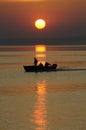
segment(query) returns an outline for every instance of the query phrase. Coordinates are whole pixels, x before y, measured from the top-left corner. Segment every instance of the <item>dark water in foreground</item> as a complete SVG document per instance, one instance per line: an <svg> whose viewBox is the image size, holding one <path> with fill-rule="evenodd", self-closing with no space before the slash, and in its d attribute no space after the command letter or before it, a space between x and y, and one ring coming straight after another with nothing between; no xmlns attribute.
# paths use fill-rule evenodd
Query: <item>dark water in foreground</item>
<svg viewBox="0 0 86 130"><path fill-rule="evenodd" d="M35 52L34 47L32 46L24 47L26 46L20 47L15 47L9 46L11 47L0 47L0 130L86 130L86 46L76 46L71 47L65 46L60 47L56 46L48 46L45 52ZM23 65L32 64L33 64L33 57L36 56L41 62L48 61L51 63L57 63L58 65L59 71L54 72L32 73L25 73L23 69Z"/></svg>

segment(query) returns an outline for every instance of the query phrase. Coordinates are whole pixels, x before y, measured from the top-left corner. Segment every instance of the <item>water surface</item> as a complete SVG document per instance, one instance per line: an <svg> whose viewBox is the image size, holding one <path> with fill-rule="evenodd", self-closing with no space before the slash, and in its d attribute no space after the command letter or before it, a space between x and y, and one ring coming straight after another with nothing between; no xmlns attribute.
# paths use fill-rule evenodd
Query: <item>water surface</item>
<svg viewBox="0 0 86 130"><path fill-rule="evenodd" d="M47 46L46 48L46 52L40 53L36 53L34 47L35 46L20 46L22 47L16 46L1 46L0 49L0 129L3 130L86 130L86 46ZM33 57L38 55L38 59L42 62L46 60L51 63L56 63L58 64L58 68L59 70L55 72L31 73L26 73L23 68L23 65L33 64Z"/></svg>

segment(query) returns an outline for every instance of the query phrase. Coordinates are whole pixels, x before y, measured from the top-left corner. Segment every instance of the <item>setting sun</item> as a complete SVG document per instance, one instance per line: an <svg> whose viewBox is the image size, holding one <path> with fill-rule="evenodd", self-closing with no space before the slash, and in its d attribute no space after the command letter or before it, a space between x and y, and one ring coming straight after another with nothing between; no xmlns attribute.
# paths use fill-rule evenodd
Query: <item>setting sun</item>
<svg viewBox="0 0 86 130"><path fill-rule="evenodd" d="M43 19L39 19L35 21L35 26L37 29L41 29L45 28L46 24L46 23Z"/></svg>

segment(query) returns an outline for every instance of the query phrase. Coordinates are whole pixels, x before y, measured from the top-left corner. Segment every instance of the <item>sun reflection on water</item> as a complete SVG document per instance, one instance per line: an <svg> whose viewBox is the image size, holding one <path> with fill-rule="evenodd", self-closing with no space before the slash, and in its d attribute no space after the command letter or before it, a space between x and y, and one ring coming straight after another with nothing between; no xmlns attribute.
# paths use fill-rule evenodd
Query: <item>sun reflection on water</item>
<svg viewBox="0 0 86 130"><path fill-rule="evenodd" d="M36 45L35 47L35 51L38 52L46 52L46 45Z"/></svg>
<svg viewBox="0 0 86 130"><path fill-rule="evenodd" d="M38 64L40 64L40 61L44 66L46 59L46 46L44 45L36 45L35 48L35 56L38 60Z"/></svg>
<svg viewBox="0 0 86 130"><path fill-rule="evenodd" d="M46 87L46 82L44 81L40 82L37 82L37 93L36 91L37 95L37 99L34 106L33 118L33 122L35 125L35 130L47 130L47 123L48 125L47 117L46 102L46 92L47 94Z"/></svg>

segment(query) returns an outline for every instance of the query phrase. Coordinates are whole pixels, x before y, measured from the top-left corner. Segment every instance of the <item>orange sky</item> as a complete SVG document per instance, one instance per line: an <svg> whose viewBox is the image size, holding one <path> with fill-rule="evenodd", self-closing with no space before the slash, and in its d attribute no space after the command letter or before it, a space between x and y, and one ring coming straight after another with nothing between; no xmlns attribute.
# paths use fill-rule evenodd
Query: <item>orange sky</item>
<svg viewBox="0 0 86 130"><path fill-rule="evenodd" d="M5 43L8 39L8 43L12 41L13 42L21 42L21 41L25 43L26 42L28 43L32 41L43 42L56 42L57 44L61 42L73 42L71 43L80 42L85 42L86 44L86 0L42 0L26 0L26 2L25 2L22 0L0 0L0 44ZM46 23L46 28L40 31L35 28L34 23L36 19L41 18L45 19Z"/></svg>

